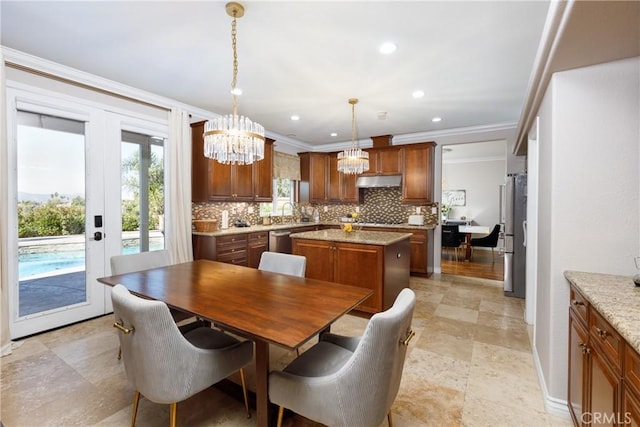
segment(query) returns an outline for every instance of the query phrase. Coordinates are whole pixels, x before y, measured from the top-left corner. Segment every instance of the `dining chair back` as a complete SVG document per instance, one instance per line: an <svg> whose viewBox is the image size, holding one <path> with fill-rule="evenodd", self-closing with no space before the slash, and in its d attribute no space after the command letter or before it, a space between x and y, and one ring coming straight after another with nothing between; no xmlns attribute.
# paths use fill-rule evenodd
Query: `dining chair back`
<svg viewBox="0 0 640 427"><path fill-rule="evenodd" d="M129 254L112 256L110 262L112 275L116 275L166 266L171 264L170 254L168 250L159 250Z"/></svg>
<svg viewBox="0 0 640 427"><path fill-rule="evenodd" d="M501 229L500 224L496 224L490 234L484 237L476 238L472 238L470 242L472 249L475 247L486 247L491 248L492 254L492 260L495 261L495 255L494 250L497 246L499 238L499 234Z"/></svg>
<svg viewBox="0 0 640 427"><path fill-rule="evenodd" d="M306 265L306 257L298 255L266 251L262 253L258 269L260 270L292 275L301 277L305 277Z"/></svg>
<svg viewBox="0 0 640 427"><path fill-rule="evenodd" d="M160 301L143 299L133 295L122 285L115 285L111 294L115 318L114 327L118 329L126 375L135 390L132 418L132 427L135 421L140 394L156 403L171 404L171 426L176 424L176 404L211 386L240 369L247 411L246 390L242 368L252 361L253 353L253 344L249 341L240 341L230 335L208 327L194 328L183 335L173 320L166 304Z"/></svg>
<svg viewBox="0 0 640 427"><path fill-rule="evenodd" d="M441 243L443 248L453 248L455 253L455 258L458 262L458 255L457 251L461 246L462 242L464 242L465 238L464 234L460 233L458 225L442 225L441 238Z"/></svg>
<svg viewBox="0 0 640 427"><path fill-rule="evenodd" d="M416 297L412 289L404 288L397 297L392 307L371 317L361 337L349 337L328 333L322 334L319 342L289 364L284 370L272 372L269 377L269 399L275 404L279 405L278 426L281 426L283 410L287 408L309 419L329 426L379 426L386 416L391 425L391 407L397 395L402 375L408 343L415 334L411 329L412 318Z"/></svg>

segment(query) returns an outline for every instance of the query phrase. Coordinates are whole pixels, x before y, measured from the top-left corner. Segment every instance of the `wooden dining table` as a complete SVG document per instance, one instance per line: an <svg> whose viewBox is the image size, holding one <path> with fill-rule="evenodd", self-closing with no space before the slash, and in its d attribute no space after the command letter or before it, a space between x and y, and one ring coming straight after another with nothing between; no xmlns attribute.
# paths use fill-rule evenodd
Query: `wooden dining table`
<svg viewBox="0 0 640 427"><path fill-rule="evenodd" d="M269 345L273 344L292 350L297 348L327 328L340 317L355 308L373 293L370 289L264 271L252 268L205 260L198 260L148 270L98 278L99 282L112 286L122 284L135 295L165 302L170 307L187 312L213 323L219 327L252 340L255 344L256 382L256 417L258 426L268 426L270 421L268 393Z"/></svg>
<svg viewBox="0 0 640 427"><path fill-rule="evenodd" d="M489 227L485 226L460 225L458 228L459 233L465 233L465 261L470 261L472 248L471 245L471 238L472 234L480 234L489 235L490 231Z"/></svg>

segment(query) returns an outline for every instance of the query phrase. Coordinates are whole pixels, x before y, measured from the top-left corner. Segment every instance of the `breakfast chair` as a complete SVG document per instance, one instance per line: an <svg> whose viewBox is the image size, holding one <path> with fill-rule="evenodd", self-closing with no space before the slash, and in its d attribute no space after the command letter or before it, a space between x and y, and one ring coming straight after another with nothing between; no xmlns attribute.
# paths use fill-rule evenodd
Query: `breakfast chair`
<svg viewBox="0 0 640 427"><path fill-rule="evenodd" d="M500 229L500 224L496 224L490 234L484 237L478 238L472 238L470 242L471 248L478 247L490 247L492 252L492 262L495 262L495 254L494 250L497 246L499 237Z"/></svg>
<svg viewBox="0 0 640 427"><path fill-rule="evenodd" d="M303 277L305 276L306 266L306 257L298 255L266 251L262 253L258 269L263 271L267 271ZM299 356L300 352L298 347L295 352Z"/></svg>
<svg viewBox="0 0 640 427"><path fill-rule="evenodd" d="M462 242L464 242L465 238L464 234L459 233L458 225L442 225L441 239L442 247L445 248L453 248L455 253L455 258L458 262L458 255L457 251L461 246Z"/></svg>
<svg viewBox="0 0 640 427"><path fill-rule="evenodd" d="M166 266L171 264L170 255L168 250L160 250L158 251L152 251L129 254L113 256L110 259L111 271L112 275L116 275L162 267ZM170 309L170 313L176 323L187 319L194 318L192 314L187 313L174 309ZM201 326L205 326L203 322L199 321L187 324L182 326L183 332L189 329ZM121 348L118 353L118 360L121 360Z"/></svg>
<svg viewBox="0 0 640 427"><path fill-rule="evenodd" d="M298 255L266 251L262 253L258 269L260 270L292 275L301 277L305 277L306 265L306 257Z"/></svg>
<svg viewBox="0 0 640 427"><path fill-rule="evenodd" d="M119 337L127 377L135 389L131 425L135 426L138 405L141 394L155 403L170 404L170 426L175 427L177 416L177 403L192 396L218 382L239 370L244 394L245 406L249 418L250 416L243 368L253 360L253 343L249 341L240 341L230 335L208 327L198 327L187 332L183 335L172 318L167 305L160 301L143 299L133 295L122 285L115 285L111 294L116 322L112 325L119 330Z"/></svg>
<svg viewBox="0 0 640 427"><path fill-rule="evenodd" d="M286 408L316 422L332 426L343 426L378 427L385 417L392 427L391 407L397 395L402 374L408 344L415 334L410 328L416 297L412 289L406 288L399 293L392 307L385 311L373 315L361 337L347 337L328 333L322 334L319 342L289 364L284 370L272 372L269 377L269 397L272 403L279 405L278 418L278 427L282 425L283 412Z"/></svg>

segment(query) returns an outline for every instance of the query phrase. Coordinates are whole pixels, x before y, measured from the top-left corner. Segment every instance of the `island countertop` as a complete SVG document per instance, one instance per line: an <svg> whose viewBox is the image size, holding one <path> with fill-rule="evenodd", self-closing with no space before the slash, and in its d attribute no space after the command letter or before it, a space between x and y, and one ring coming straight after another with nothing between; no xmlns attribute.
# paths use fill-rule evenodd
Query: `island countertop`
<svg viewBox="0 0 640 427"><path fill-rule="evenodd" d="M327 230L309 231L307 232L293 233L289 236L293 239L303 239L353 243L360 244L387 246L405 239L409 239L412 235L411 233L378 231L370 231L360 230L347 233L346 231L335 229L325 229Z"/></svg>
<svg viewBox="0 0 640 427"><path fill-rule="evenodd" d="M630 276L624 276L571 271L566 271L564 275L580 292L589 302L617 331L636 351L640 354L640 287L635 286Z"/></svg>

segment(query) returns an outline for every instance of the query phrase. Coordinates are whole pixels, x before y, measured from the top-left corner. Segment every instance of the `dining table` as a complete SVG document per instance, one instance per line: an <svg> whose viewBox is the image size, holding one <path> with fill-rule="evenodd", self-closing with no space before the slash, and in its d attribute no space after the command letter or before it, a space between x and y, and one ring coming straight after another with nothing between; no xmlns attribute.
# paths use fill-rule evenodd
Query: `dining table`
<svg viewBox="0 0 640 427"><path fill-rule="evenodd" d="M465 234L465 261L470 261L472 248L471 243L472 234L479 234L488 235L490 232L490 228L486 226L468 225L461 225L458 227L459 233Z"/></svg>
<svg viewBox="0 0 640 427"><path fill-rule="evenodd" d="M211 322L217 327L254 341L255 350L256 384L256 422L258 426L268 426L271 419L268 395L269 348L271 344L294 350L318 334L329 329L332 323L355 308L373 294L372 290L355 286L264 271L253 268L207 260L197 260L147 270L99 278L98 282L111 286L122 284L132 293L139 296L165 302L169 307L184 311Z"/></svg>

